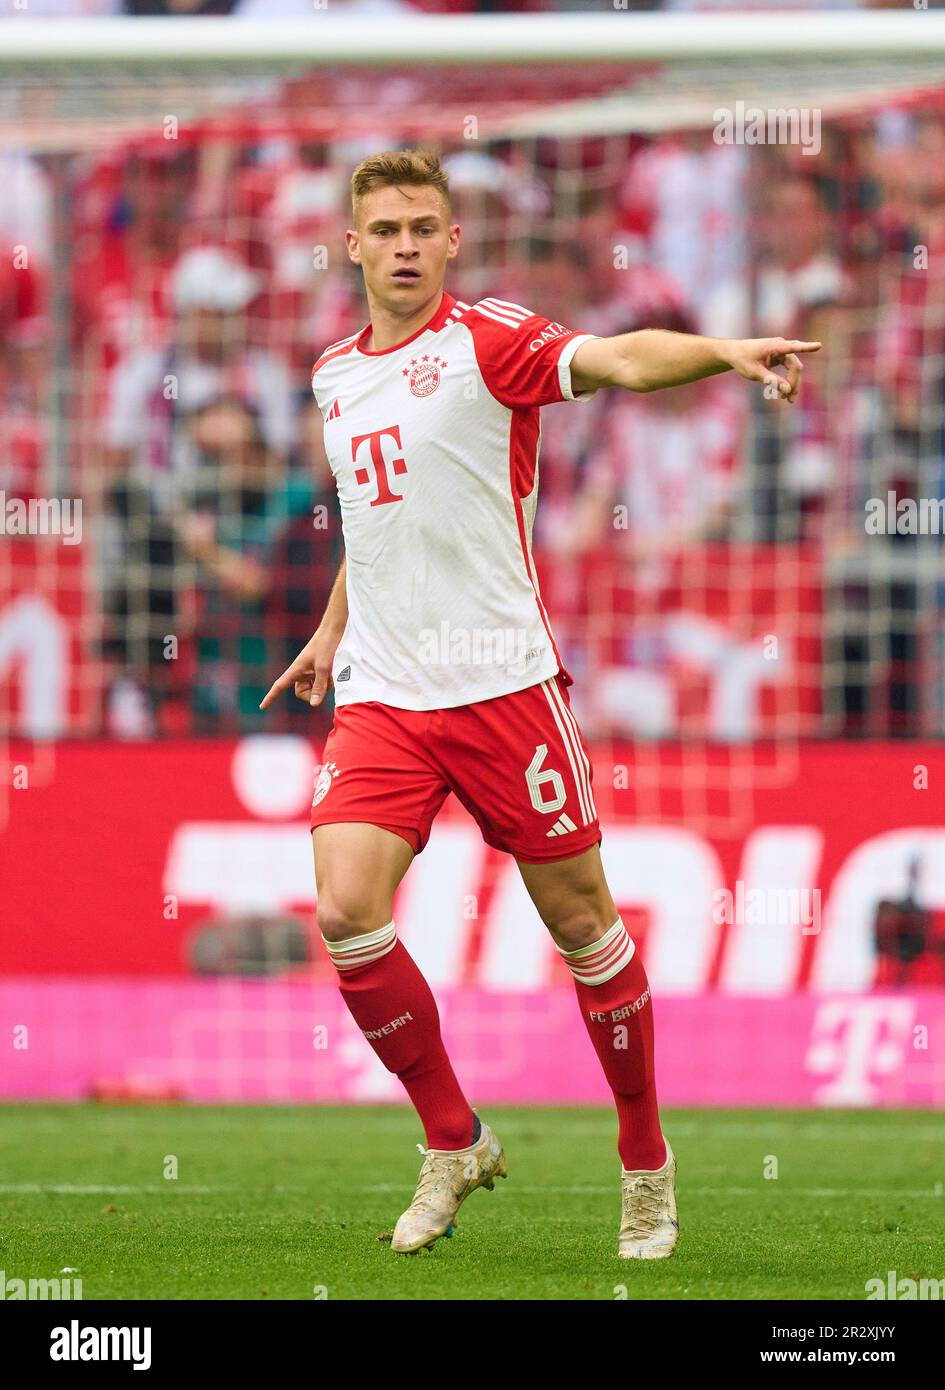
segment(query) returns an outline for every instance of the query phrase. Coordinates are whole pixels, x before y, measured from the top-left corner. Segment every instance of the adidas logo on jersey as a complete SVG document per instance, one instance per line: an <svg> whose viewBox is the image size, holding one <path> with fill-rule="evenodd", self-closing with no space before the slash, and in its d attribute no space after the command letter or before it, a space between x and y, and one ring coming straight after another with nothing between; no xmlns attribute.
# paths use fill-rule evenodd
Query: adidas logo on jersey
<svg viewBox="0 0 945 1390"><path fill-rule="evenodd" d="M340 418L341 414L339 401L336 399L332 404L325 418L327 420Z"/></svg>
<svg viewBox="0 0 945 1390"><path fill-rule="evenodd" d="M351 676L351 666L348 665L334 678L335 684L349 680Z"/></svg>
<svg viewBox="0 0 945 1390"><path fill-rule="evenodd" d="M574 823L565 812L559 818L551 829L546 833L546 837L553 837L567 834L577 829Z"/></svg>

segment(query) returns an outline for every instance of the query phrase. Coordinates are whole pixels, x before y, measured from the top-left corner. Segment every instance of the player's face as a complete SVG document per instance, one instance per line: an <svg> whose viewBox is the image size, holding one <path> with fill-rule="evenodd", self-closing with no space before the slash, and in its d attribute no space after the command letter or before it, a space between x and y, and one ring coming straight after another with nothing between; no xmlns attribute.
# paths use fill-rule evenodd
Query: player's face
<svg viewBox="0 0 945 1390"><path fill-rule="evenodd" d="M460 230L458 224L450 225L447 206L441 194L433 186L389 186L376 189L362 198L358 207L356 229L347 231L346 238L350 259L362 267L369 297L387 307L399 308L408 312L423 304L442 289L447 262L458 253Z"/></svg>

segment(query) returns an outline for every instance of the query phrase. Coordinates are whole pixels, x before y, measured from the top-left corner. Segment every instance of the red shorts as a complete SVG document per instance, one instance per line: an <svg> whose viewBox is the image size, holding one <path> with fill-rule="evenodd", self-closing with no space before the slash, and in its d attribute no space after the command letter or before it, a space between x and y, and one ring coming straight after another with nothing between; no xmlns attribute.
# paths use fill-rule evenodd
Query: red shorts
<svg viewBox="0 0 945 1390"><path fill-rule="evenodd" d="M317 780L311 816L311 827L340 822L367 822L401 835L418 854L427 844L434 818L451 790L477 821L487 844L527 862L563 859L586 851L602 840L593 797L591 765L560 674L524 690L468 705L441 710L413 711L374 702L358 702L336 708L333 726L324 746L322 769Z"/></svg>

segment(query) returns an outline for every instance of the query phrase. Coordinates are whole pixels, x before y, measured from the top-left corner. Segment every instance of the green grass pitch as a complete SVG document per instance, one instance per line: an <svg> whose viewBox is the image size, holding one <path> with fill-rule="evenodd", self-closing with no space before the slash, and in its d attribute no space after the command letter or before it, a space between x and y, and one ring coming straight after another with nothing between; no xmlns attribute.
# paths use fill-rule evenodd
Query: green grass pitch
<svg viewBox="0 0 945 1390"><path fill-rule="evenodd" d="M471 1196L460 1212L457 1234L416 1257L396 1256L377 1236L389 1231L412 1195L420 1162L418 1121L407 1108L117 1106L0 1105L0 1267L8 1278L48 1278L74 1267L87 1299L591 1299L865 1299L868 1278L945 1278L945 1127L935 1114L903 1111L666 1111L663 1124L677 1154L681 1240L673 1259L646 1263L616 1259L620 1183L613 1115L604 1109L482 1109L506 1147L510 1178Z"/></svg>

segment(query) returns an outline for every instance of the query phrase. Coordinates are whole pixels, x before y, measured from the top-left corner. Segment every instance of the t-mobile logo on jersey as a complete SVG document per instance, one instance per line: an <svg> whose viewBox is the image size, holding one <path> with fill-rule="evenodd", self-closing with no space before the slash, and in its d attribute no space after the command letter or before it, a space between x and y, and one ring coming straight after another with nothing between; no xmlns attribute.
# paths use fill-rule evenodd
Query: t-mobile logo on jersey
<svg viewBox="0 0 945 1390"><path fill-rule="evenodd" d="M359 447L369 440L370 461L373 466L378 492L370 505L374 507L402 500L402 495L394 494L391 489L381 441L386 436L393 438L398 449L402 448L399 425L396 424L352 438L352 461L357 463ZM355 481L363 486L372 482L368 468L359 465L355 470ZM407 473L407 464L401 456L390 461L393 475L399 476Z"/></svg>

